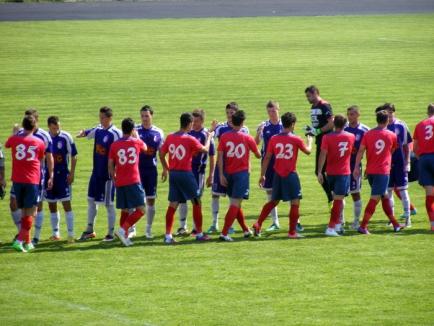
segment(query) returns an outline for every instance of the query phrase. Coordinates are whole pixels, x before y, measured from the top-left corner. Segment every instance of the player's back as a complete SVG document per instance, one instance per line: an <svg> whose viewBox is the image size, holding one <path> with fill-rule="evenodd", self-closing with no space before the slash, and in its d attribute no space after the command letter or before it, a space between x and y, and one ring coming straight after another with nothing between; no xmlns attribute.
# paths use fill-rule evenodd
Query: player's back
<svg viewBox="0 0 434 326"><path fill-rule="evenodd" d="M347 175L351 174L350 161L351 156L355 140L355 136L349 132L343 131L338 132L334 131L325 135L322 142L321 149L327 150L327 157L326 170L327 174L332 175Z"/></svg>
<svg viewBox="0 0 434 326"><path fill-rule="evenodd" d="M192 171L192 158L203 147L198 140L193 137L187 133L181 132L176 132L167 136L166 140L161 148L164 153L169 153L169 170Z"/></svg>
<svg viewBox="0 0 434 326"><path fill-rule="evenodd" d="M224 159L225 171L228 173L235 173L249 169L249 159L250 151L258 152L257 146L253 137L240 131L233 130L222 135L220 141L219 145L218 150L224 152Z"/></svg>
<svg viewBox="0 0 434 326"><path fill-rule="evenodd" d="M285 177L292 172L296 171L296 166L298 155L298 150L304 146L303 140L298 136L291 133L285 133L283 132L273 136L270 140L267 148L267 152L272 153L275 159L274 164L274 169L280 176Z"/></svg>
<svg viewBox="0 0 434 326"><path fill-rule="evenodd" d="M144 145L141 140L136 138L129 137L127 138L122 138L116 141L111 145L110 152L110 157L115 163L115 173L116 171L115 185L118 187L140 183L139 164L139 155L143 148L144 151Z"/></svg>
<svg viewBox="0 0 434 326"><path fill-rule="evenodd" d="M422 121L417 124L414 133L414 137L418 143L418 155L429 154L434 153L434 116L426 119Z"/></svg>
<svg viewBox="0 0 434 326"><path fill-rule="evenodd" d="M397 148L397 138L395 134L389 130L385 129L374 128L368 131L363 138L362 143L366 148L367 156L367 165L366 170L368 174L389 174L390 172L392 152Z"/></svg>
<svg viewBox="0 0 434 326"><path fill-rule="evenodd" d="M112 143L122 137L122 132L118 129L112 125L106 129L100 125L95 128L88 134L88 138L94 138L95 140L94 144L93 167L93 172L96 176L107 179L108 177L108 172L107 168L109 151Z"/></svg>

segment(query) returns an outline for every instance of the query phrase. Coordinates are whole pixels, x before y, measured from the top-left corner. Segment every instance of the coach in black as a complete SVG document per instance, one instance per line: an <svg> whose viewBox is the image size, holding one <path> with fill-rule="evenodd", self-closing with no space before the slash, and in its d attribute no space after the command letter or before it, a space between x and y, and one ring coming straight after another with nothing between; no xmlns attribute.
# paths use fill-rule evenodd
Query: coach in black
<svg viewBox="0 0 434 326"><path fill-rule="evenodd" d="M309 135L315 136L316 149L315 166L315 174L318 175L318 160L321 149L321 144L323 135L333 130L333 115L332 108L329 103L320 97L319 89L315 86L311 85L305 89L305 94L308 101L312 105L311 110L311 126L306 126L306 135L311 134ZM330 188L327 182L323 182L322 186L330 203L333 199ZM325 171L326 164L325 163L322 172L324 180L326 180Z"/></svg>

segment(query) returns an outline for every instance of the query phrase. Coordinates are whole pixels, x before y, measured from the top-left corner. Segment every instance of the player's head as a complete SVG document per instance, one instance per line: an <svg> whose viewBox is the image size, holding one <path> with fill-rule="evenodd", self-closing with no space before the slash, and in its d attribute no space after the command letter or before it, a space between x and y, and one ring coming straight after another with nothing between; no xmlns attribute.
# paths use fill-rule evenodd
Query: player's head
<svg viewBox="0 0 434 326"><path fill-rule="evenodd" d="M430 115L430 117L434 115L434 103L430 103L427 108L427 113L429 117Z"/></svg>
<svg viewBox="0 0 434 326"><path fill-rule="evenodd" d="M353 105L347 108L347 118L350 124L351 123L357 123L360 116L360 110L358 106L357 105Z"/></svg>
<svg viewBox="0 0 434 326"><path fill-rule="evenodd" d="M193 124L192 128L195 130L199 130L203 128L203 126L205 118L205 113L203 109L198 108L194 110L193 110L192 114L193 118Z"/></svg>
<svg viewBox="0 0 434 326"><path fill-rule="evenodd" d="M232 124L234 127L238 127L242 126L246 118L245 113L243 110L238 110L233 114L231 118L232 118Z"/></svg>
<svg viewBox="0 0 434 326"><path fill-rule="evenodd" d="M59 134L60 130L60 122L58 117L56 116L49 116L47 120L47 124L49 131L52 135L56 135Z"/></svg>
<svg viewBox="0 0 434 326"><path fill-rule="evenodd" d="M225 110L228 123L229 122L231 121L231 118L233 114L239 110L239 107L237 103L235 102L231 102L227 104Z"/></svg>
<svg viewBox="0 0 434 326"><path fill-rule="evenodd" d="M279 116L279 108L280 110L279 104L278 102L273 100L269 100L266 105L266 109L270 120L278 120Z"/></svg>
<svg viewBox="0 0 434 326"><path fill-rule="evenodd" d="M27 115L31 115L35 117L35 118L38 123L39 115L39 114L37 110L33 108L31 108L27 109L24 113L25 117Z"/></svg>
<svg viewBox="0 0 434 326"><path fill-rule="evenodd" d="M385 110L381 110L377 112L376 113L376 120L378 124L378 125L385 126L388 124L389 119L389 115L387 111Z"/></svg>
<svg viewBox="0 0 434 326"><path fill-rule="evenodd" d="M144 105L140 110L140 114L142 123L144 125L151 125L152 123L153 118L154 110L151 106L148 105Z"/></svg>
<svg viewBox="0 0 434 326"><path fill-rule="evenodd" d="M342 130L345 126L347 122L347 118L346 120L345 116L339 114L335 116L334 117L334 122L333 120L335 130Z"/></svg>
<svg viewBox="0 0 434 326"><path fill-rule="evenodd" d="M310 104L314 104L318 102L320 94L319 90L316 86L312 85L309 85L305 90L305 94L307 99Z"/></svg>
<svg viewBox="0 0 434 326"><path fill-rule="evenodd" d="M186 113L181 114L180 119L180 128L185 131L187 131L187 132L191 130L193 122L193 115L190 113L186 112Z"/></svg>
<svg viewBox="0 0 434 326"><path fill-rule="evenodd" d="M389 115L389 123L392 123L395 115L395 107L393 103L386 103L383 105L383 109L387 111Z"/></svg>
<svg viewBox="0 0 434 326"><path fill-rule="evenodd" d="M296 122L296 118L295 114L290 112L285 112L281 117L281 121L284 129L293 129Z"/></svg>
<svg viewBox="0 0 434 326"><path fill-rule="evenodd" d="M135 125L134 121L130 118L126 118L122 120L121 126L123 134L124 135L131 135L131 134L134 129Z"/></svg>
<svg viewBox="0 0 434 326"><path fill-rule="evenodd" d="M29 132L33 132L37 127L37 122L36 118L32 115L25 115L22 121L22 126L25 131Z"/></svg>
<svg viewBox="0 0 434 326"><path fill-rule="evenodd" d="M99 111L99 116L100 122L102 126L107 127L111 124L113 113L111 108L106 106L102 107L101 107Z"/></svg>

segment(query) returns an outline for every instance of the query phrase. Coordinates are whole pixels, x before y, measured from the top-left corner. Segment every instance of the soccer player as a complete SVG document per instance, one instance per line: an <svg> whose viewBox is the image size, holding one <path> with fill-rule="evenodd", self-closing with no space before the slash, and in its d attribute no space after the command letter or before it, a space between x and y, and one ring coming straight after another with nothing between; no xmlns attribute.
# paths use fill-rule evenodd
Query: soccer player
<svg viewBox="0 0 434 326"><path fill-rule="evenodd" d="M34 116L30 115L26 115L22 122L23 131L18 134L10 136L5 145L6 148L11 148L12 160L12 177L14 194L17 206L22 212L20 231L12 246L16 250L22 252L27 252L34 249L31 239L30 232L37 208L39 202L41 174L41 165L46 151L45 144L38 138L32 135L37 127L37 122ZM52 178L50 177L48 181L48 187L52 186Z"/></svg>
<svg viewBox="0 0 434 326"><path fill-rule="evenodd" d="M414 142L414 151L419 159L419 184L424 187L426 195L425 200L427 213L430 221L431 231L434 231L434 102L428 105L427 112L428 118L423 120L416 125L413 136Z"/></svg>
<svg viewBox="0 0 434 326"><path fill-rule="evenodd" d="M0 199L3 199L5 195L6 184L5 171L5 161L4 154L2 149L2 145L0 143Z"/></svg>
<svg viewBox="0 0 434 326"><path fill-rule="evenodd" d="M138 134L140 138L147 146L146 152L140 154L139 167L141 182L146 195L146 203L147 207L146 212L146 222L145 237L148 239L152 239L152 226L155 214L155 201L157 194L158 173L157 168L157 154L161 147L164 141L164 135L163 130L153 125L154 108L148 105L144 105L140 110L141 121L141 125L136 128ZM135 235L135 231L129 233L130 237Z"/></svg>
<svg viewBox="0 0 434 326"><path fill-rule="evenodd" d="M211 171L214 171L215 163L215 148L213 139L211 139L209 151L208 153L200 153L192 157L192 170L199 188L200 197L202 196L205 185L205 183L210 186L212 184L213 178ZM202 145L206 144L208 133L208 129L204 127L205 113L203 109L197 109L192 112L193 122L192 130L188 134L197 139ZM187 202L184 201L179 203L179 207L180 228L177 230L176 235L184 235L188 234L187 223L187 217L188 211ZM207 179L205 180L205 173L209 155L210 165ZM192 235L197 233L193 226Z"/></svg>
<svg viewBox="0 0 434 326"><path fill-rule="evenodd" d="M54 171L53 186L51 190L47 190L47 184L44 188L44 198L48 203L51 215L52 237L49 239L55 241L60 240L60 231L59 227L60 219L60 214L57 207L57 202L61 202L65 212L68 236L68 243L74 243L74 214L72 210L71 199L72 194L71 187L74 179L78 153L75 144L71 135L60 128L60 122L58 116L50 116L47 121L49 132L52 142L52 153L54 160Z"/></svg>
<svg viewBox="0 0 434 326"><path fill-rule="evenodd" d="M108 157L111 144L115 141L122 137L122 132L112 124L113 113L111 108L105 106L99 109L99 115L100 125L91 129L81 130L77 136L78 138L87 137L87 139L94 139L93 168L88 187L88 221L87 228L78 240L83 241L90 239L95 238L96 234L94 230L95 220L97 213L98 205L105 205L107 211L108 223L108 231L103 241L114 241L114 231L116 216L115 208L113 203L115 190L113 183L108 172Z"/></svg>
<svg viewBox="0 0 434 326"><path fill-rule="evenodd" d="M209 236L202 234L202 211L199 188L193 173L192 172L192 157L198 153L206 153L209 151L210 143L213 134L212 132L207 135L207 139L204 146L196 139L187 133L192 130L193 116L189 113L183 113L180 117L180 130L169 135L160 150L159 154L163 169L162 177L163 183L167 178L167 173L169 169L169 192L168 196L169 204L166 214L166 231L164 241L167 245L176 243L172 235L172 230L174 222L174 216L179 203L182 201L191 200L193 207L193 218L195 226L197 232L196 237L196 241L204 241L209 240ZM169 163L166 162L166 154L169 154Z"/></svg>
<svg viewBox="0 0 434 326"><path fill-rule="evenodd" d="M249 172L250 164L249 159L251 150L257 158L261 158L261 155L253 137L240 131L246 118L244 111L240 110L232 114L232 122L233 130L225 133L221 136L218 148L218 167L221 186L227 187L227 193L230 200L230 205L225 217L224 226L220 235L219 239L225 241L234 241L228 234L229 230L236 218L243 231L245 239L250 237L252 233L245 223L245 218L242 210L241 205L243 199L248 199L249 191Z"/></svg>
<svg viewBox="0 0 434 326"><path fill-rule="evenodd" d="M343 201L348 194L350 189L350 178L351 170L350 161L355 141L355 136L349 132L343 131L347 122L345 117L337 114L334 118L334 131L325 135L322 140L321 149L318 165L318 173L317 178L320 183L328 182L333 195L333 204L329 223L325 233L328 236L338 236L344 232L341 222L341 217L344 206ZM327 159L326 170L327 178L325 181L322 171Z"/></svg>
<svg viewBox="0 0 434 326"><path fill-rule="evenodd" d="M219 232L218 224L219 210L219 200L221 196L226 197L226 188L220 182L220 178L219 169L215 167L213 171L209 171L213 173L212 194L212 224L206 233L215 233ZM238 104L235 102L231 102L226 105L226 113L227 121L224 123L217 124L217 122L213 120L213 125L210 131L215 131L215 137L220 141L221 136L225 133L233 130L232 115L239 110ZM249 129L244 125L240 130L242 133L249 134ZM229 232L232 233L233 229L231 228Z"/></svg>
<svg viewBox="0 0 434 326"><path fill-rule="evenodd" d="M378 203L381 198L383 210L393 226L395 232L399 232L402 228L395 218L389 197L388 190L389 178L392 156L392 154L398 146L396 135L387 129L388 121L388 112L384 110L376 112L377 127L366 132L363 138L358 152L356 158L355 166L359 165L366 150L367 156L367 162L366 171L371 189L371 197L365 209L364 216L358 232L364 234L370 234L367 228L370 219L374 213ZM355 179L359 178L361 173L359 169L354 169L353 174Z"/></svg>
<svg viewBox="0 0 434 326"><path fill-rule="evenodd" d="M267 146L272 136L280 133L283 129L282 124L279 117L279 102L270 100L266 105L267 115L268 113L269 120L262 122L257 129L257 132L255 138L256 144L259 145L263 140L262 144L261 153L262 157L261 162L263 162L267 153ZM272 191L272 187L274 172L274 155L271 155L265 177L265 182L260 186L266 191L268 202L271 201ZM276 205L271 211L272 222L271 226L266 231L274 231L280 228L277 209Z"/></svg>
<svg viewBox="0 0 434 326"><path fill-rule="evenodd" d="M315 136L316 151L315 162L315 175L318 175L318 162L321 149L321 144L323 136L328 133L333 129L333 114L331 105L326 101L320 97L319 89L316 86L312 85L305 89L305 94L308 101L311 105L311 126L306 126L306 133ZM332 202L333 198L328 182L323 182L322 185L324 191L330 204ZM324 180L326 180L325 165L323 171L321 171Z"/></svg>
<svg viewBox="0 0 434 326"><path fill-rule="evenodd" d="M410 199L408 191L408 172L410 168L410 145L412 142L412 137L405 122L396 118L395 113L396 110L394 104L390 103L385 103L381 108L387 111L389 115L389 123L387 127L388 129L396 134L398 142L398 147L392 156L392 162L390 174L389 187L388 191L391 202L392 208L394 208L394 199L393 195L394 189L398 190L400 194L399 197L403 206L403 211L402 218L405 218L406 227L411 227L411 222ZM416 214L414 210L412 214Z"/></svg>
<svg viewBox="0 0 434 326"><path fill-rule="evenodd" d="M354 134L355 138L355 141L352 153L351 154L351 170L350 193L352 197L353 203L353 218L352 229L357 230L359 226L359 222L363 206L360 192L362 184L361 179L362 165L356 166L355 164L357 153L364 135L370 128L363 124L359 122L360 114L360 110L358 106L354 105L347 108L347 115L348 123L344 130L345 131ZM353 172L356 168L360 170L360 175L358 179L354 179Z"/></svg>
<svg viewBox="0 0 434 326"><path fill-rule="evenodd" d="M147 148L146 144L139 138L135 129L134 121L130 118L127 118L122 121L122 129L123 137L112 144L109 152L108 169L112 180L115 180L116 192L116 208L121 209L120 228L115 232L118 237L125 246L129 246L133 243L127 235L131 226L135 225L145 213L145 193L142 186L139 169L139 156L141 152L146 152Z"/></svg>
<svg viewBox="0 0 434 326"><path fill-rule="evenodd" d="M262 162L259 183L262 186L267 180L267 172L273 157L275 158L273 167L274 171L272 186L272 195L269 201L263 207L261 213L253 227L255 236L260 236L262 224L269 214L272 209L277 206L280 200L286 201L290 201L289 224L288 238L300 238L303 236L298 233L296 227L299 217L299 211L300 199L302 198L300 181L296 170L296 166L299 150L308 155L311 153L313 137L307 134L307 146L300 137L294 135L293 133L296 121L296 117L293 113L287 112L281 116L281 121L284 128L281 133L273 136L269 141L266 150L266 154Z"/></svg>
<svg viewBox="0 0 434 326"><path fill-rule="evenodd" d="M33 135L43 141L45 145L45 159L42 163L41 168L41 174L38 198L38 207L35 222L35 226L34 235L32 241L34 245L38 244L43 223L44 218L43 209L43 199L44 185L49 178L53 176L53 169L54 163L52 153L52 145L51 138L48 132L38 127L39 114L36 109L29 109L24 112L24 116L30 115L34 116L36 123L36 129L33 133ZM10 204L11 214L18 231L20 230L22 212L17 205L14 190L12 187L10 194ZM25 133L24 128L20 129L16 124L12 133L20 135ZM46 171L48 171L48 175L46 175Z"/></svg>

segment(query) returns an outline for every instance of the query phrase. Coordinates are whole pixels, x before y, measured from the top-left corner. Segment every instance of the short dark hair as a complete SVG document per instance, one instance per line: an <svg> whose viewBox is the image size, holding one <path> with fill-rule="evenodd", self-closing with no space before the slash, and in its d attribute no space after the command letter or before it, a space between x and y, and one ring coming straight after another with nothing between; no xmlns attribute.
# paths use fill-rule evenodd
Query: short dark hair
<svg viewBox="0 0 434 326"><path fill-rule="evenodd" d="M396 111L395 106L393 103L386 103L383 105L383 109L389 111L395 112Z"/></svg>
<svg viewBox="0 0 434 326"><path fill-rule="evenodd" d="M320 92L319 89L315 86L313 85L311 85L307 87L306 86L305 93L317 93L319 96Z"/></svg>
<svg viewBox="0 0 434 326"><path fill-rule="evenodd" d="M205 111L203 109L199 108L198 108L194 110L193 111L192 113L193 117L197 117L201 118L202 121L204 121L205 117Z"/></svg>
<svg viewBox="0 0 434 326"><path fill-rule="evenodd" d="M153 117L154 111L154 109L149 105L144 105L140 110L140 112L149 112Z"/></svg>
<svg viewBox="0 0 434 326"><path fill-rule="evenodd" d="M181 114L180 119L180 127L183 129L187 128L188 125L193 122L193 117L191 113L186 112L186 113Z"/></svg>
<svg viewBox="0 0 434 326"><path fill-rule="evenodd" d="M334 116L334 127L338 129L343 129L347 122L347 119L342 115L339 114Z"/></svg>
<svg viewBox="0 0 434 326"><path fill-rule="evenodd" d="M25 117L27 115L31 115L35 117L35 118L37 122L39 118L39 114L37 110L33 108L31 108L27 109L24 113Z"/></svg>
<svg viewBox="0 0 434 326"><path fill-rule="evenodd" d="M355 111L359 113L360 112L360 108L356 105L352 105L347 108L347 112L351 111Z"/></svg>
<svg viewBox="0 0 434 326"><path fill-rule="evenodd" d="M388 122L389 116L387 111L385 110L381 110L377 112L376 113L376 120L378 124L384 124Z"/></svg>
<svg viewBox="0 0 434 326"><path fill-rule="evenodd" d="M245 121L246 117L245 112L243 110L239 110L234 113L231 118L232 118L232 124L235 126L241 126L244 121Z"/></svg>
<svg viewBox="0 0 434 326"><path fill-rule="evenodd" d="M290 112L285 112L281 117L281 121L284 128L288 128L292 125L297 121L295 114Z"/></svg>
<svg viewBox="0 0 434 326"><path fill-rule="evenodd" d="M121 125L123 134L131 134L135 126L133 119L129 118L125 118L124 120L123 118Z"/></svg>
<svg viewBox="0 0 434 326"><path fill-rule="evenodd" d="M113 112L111 108L106 106L104 106L100 108L99 112L104 114L107 118L109 118L113 116Z"/></svg>
<svg viewBox="0 0 434 326"><path fill-rule="evenodd" d="M22 127L27 131L31 131L36 127L37 123L36 119L34 115L25 115L22 121Z"/></svg>
<svg viewBox="0 0 434 326"><path fill-rule="evenodd" d="M49 118L48 116L47 123L48 125L52 124L57 125L59 124L59 118L56 116L50 116Z"/></svg>
<svg viewBox="0 0 434 326"><path fill-rule="evenodd" d="M267 110L269 108L273 108L280 109L279 102L278 102L274 100L269 100L266 105Z"/></svg>
<svg viewBox="0 0 434 326"><path fill-rule="evenodd" d="M430 103L427 108L427 112L429 115L433 115L434 113L434 103Z"/></svg>
<svg viewBox="0 0 434 326"><path fill-rule="evenodd" d="M229 103L226 106L226 110L229 109L236 111L240 110L239 109L239 107L237 103L233 101Z"/></svg>

